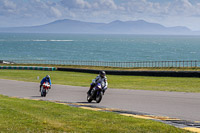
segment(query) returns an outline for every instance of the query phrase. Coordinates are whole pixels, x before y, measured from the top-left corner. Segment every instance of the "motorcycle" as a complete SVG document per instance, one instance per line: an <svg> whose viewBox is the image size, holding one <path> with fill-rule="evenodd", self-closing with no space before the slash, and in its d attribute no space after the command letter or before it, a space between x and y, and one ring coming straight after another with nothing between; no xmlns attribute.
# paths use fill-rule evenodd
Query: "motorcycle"
<svg viewBox="0 0 200 133"><path fill-rule="evenodd" d="M95 100L97 103L101 103L99 102L101 101L103 96L103 92L102 85L100 83L96 83L98 84L94 87L93 88L91 91L91 93L87 95L87 100L89 103L93 101L91 100Z"/></svg>
<svg viewBox="0 0 200 133"><path fill-rule="evenodd" d="M41 88L41 95L42 97L46 97L46 95L48 92L50 88L50 84L48 82L44 82Z"/></svg>

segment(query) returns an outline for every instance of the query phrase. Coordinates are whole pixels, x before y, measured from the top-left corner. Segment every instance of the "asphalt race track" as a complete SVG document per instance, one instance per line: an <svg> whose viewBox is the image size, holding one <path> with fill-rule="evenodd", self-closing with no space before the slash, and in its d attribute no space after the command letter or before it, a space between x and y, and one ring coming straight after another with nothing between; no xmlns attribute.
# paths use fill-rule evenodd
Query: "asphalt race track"
<svg viewBox="0 0 200 133"><path fill-rule="evenodd" d="M155 115L160 116L167 116L173 118L178 118L183 120L194 121L200 121L200 93L169 92L153 91L134 90L114 89L108 89L103 97L102 102L98 104L94 102L89 104L97 106L102 106L108 108L123 109L121 110L133 111ZM53 100L64 102L87 103L86 94L89 88L85 87L79 87L62 85L58 85L52 84L52 88L49 92L46 97L41 97L39 90L39 83L27 82L10 80L0 79L0 94L11 96L21 97L34 99Z"/></svg>

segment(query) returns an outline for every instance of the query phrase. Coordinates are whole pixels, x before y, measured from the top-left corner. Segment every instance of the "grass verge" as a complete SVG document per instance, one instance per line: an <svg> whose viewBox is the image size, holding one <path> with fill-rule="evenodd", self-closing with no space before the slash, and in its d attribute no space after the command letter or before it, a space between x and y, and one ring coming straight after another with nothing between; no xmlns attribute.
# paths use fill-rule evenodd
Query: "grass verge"
<svg viewBox="0 0 200 133"><path fill-rule="evenodd" d="M0 95L0 131L8 133L11 132L21 132L19 133L28 132L87 132L118 132L147 133L165 133L169 132L178 133L185 133L189 131L184 130L168 125L150 120L146 120L129 117L119 115L114 113L106 112L99 112L81 109L64 105L43 101L38 101L28 100L13 98L8 98L10 97Z"/></svg>
<svg viewBox="0 0 200 133"><path fill-rule="evenodd" d="M185 78L177 77L159 77L137 76L129 76L111 75L107 75L108 80L109 84L109 88L130 89L149 90L166 91L187 92L200 92L199 86L200 82L200 78L191 78L183 77ZM94 74L93 74L74 72L52 71L47 71L25 70L0 70L0 78L3 79L10 79L24 81L38 82L39 83L41 79L42 78L46 75L49 74L51 77L53 85L54 84L59 84L77 86L81 86L88 87L90 84L92 79L93 79L98 75ZM37 76L39 76L40 80L37 80Z"/></svg>

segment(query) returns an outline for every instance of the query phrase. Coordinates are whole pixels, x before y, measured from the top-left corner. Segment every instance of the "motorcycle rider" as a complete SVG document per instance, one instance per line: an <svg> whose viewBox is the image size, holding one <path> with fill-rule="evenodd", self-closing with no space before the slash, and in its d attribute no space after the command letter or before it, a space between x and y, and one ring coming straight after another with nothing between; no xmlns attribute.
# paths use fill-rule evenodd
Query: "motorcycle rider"
<svg viewBox="0 0 200 133"><path fill-rule="evenodd" d="M101 83L102 87L103 93L104 94L107 88L108 84L106 75L105 71L100 71L99 75L93 80L90 86L90 88L88 92L86 93L90 95L91 93L92 88L98 83Z"/></svg>
<svg viewBox="0 0 200 133"><path fill-rule="evenodd" d="M43 78L40 83L40 91L41 93L41 88L43 83L46 82L48 82L50 86L49 90L50 88L51 90L51 80L49 75L45 75L47 76Z"/></svg>

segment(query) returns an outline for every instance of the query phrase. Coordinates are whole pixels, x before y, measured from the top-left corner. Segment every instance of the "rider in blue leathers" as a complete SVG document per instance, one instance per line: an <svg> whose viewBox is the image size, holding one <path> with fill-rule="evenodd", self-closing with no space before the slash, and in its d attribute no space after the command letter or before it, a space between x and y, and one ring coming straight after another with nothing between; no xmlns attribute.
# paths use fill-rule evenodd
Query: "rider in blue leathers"
<svg viewBox="0 0 200 133"><path fill-rule="evenodd" d="M43 83L46 82L48 82L50 86L49 90L50 88L51 90L51 80L49 75L45 75L47 76L43 78L40 83L40 91L41 93L41 88Z"/></svg>

